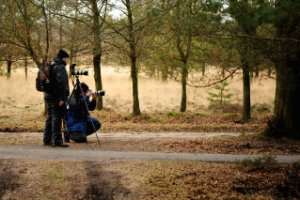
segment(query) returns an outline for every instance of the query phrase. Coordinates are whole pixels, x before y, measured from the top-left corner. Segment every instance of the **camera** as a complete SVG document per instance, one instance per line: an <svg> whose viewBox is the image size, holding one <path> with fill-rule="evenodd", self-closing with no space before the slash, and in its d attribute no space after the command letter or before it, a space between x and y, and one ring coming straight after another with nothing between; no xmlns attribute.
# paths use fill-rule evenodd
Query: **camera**
<svg viewBox="0 0 300 200"><path fill-rule="evenodd" d="M99 91L94 91L93 94L96 94L98 96L105 96L105 91L103 90L97 90Z"/></svg>
<svg viewBox="0 0 300 200"><path fill-rule="evenodd" d="M71 64L70 67L70 71L71 75L75 76L84 75L88 76L88 70L85 70L75 71L75 68L76 64Z"/></svg>
<svg viewBox="0 0 300 200"><path fill-rule="evenodd" d="M88 70L82 70L78 71L74 71L70 74L72 75L76 75L74 76L80 75L84 75L88 76Z"/></svg>

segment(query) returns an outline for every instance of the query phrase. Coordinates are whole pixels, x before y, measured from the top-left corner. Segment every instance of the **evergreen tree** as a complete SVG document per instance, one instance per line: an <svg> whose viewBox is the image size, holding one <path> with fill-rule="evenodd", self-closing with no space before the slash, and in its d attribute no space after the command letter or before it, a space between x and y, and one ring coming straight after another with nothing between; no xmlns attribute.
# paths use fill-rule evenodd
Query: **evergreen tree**
<svg viewBox="0 0 300 200"><path fill-rule="evenodd" d="M208 100L210 104L210 106L219 105L221 105L225 103L230 103L231 99L233 95L233 94L229 92L228 85L229 85L227 81L224 81L220 83L215 85L214 88L214 90L217 92L208 92L209 98L208 96Z"/></svg>

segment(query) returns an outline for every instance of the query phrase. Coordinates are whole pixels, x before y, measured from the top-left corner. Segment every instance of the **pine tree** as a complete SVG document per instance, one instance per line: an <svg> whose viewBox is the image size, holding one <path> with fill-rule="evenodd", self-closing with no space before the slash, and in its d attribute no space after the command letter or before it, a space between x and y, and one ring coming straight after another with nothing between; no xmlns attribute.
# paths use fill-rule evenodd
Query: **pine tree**
<svg viewBox="0 0 300 200"><path fill-rule="evenodd" d="M208 96L208 100L210 104L210 106L219 105L221 105L225 103L229 103L231 100L231 96L232 98L233 94L229 92L228 85L229 85L227 81L223 81L222 83L216 84L214 88L215 92L208 92L209 98Z"/></svg>

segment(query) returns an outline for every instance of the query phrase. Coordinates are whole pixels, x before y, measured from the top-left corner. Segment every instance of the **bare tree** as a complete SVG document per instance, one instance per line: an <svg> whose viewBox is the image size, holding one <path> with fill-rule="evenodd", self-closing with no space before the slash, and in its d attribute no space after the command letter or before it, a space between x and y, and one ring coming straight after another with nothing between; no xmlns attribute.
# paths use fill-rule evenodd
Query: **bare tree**
<svg viewBox="0 0 300 200"><path fill-rule="evenodd" d="M117 8L122 12L125 17L114 23L106 20L107 25L113 30L113 32L119 36L119 39L112 41L114 42L107 42L118 49L118 50L127 55L130 61L131 71L132 88L133 102L133 115L140 115L141 113L139 101L138 82L138 64L137 64L139 56L141 53L141 46L143 43L142 41L144 32L146 28L146 25L148 22L147 18L142 15L140 11L142 10L144 5L148 5L147 4L153 1L147 1L141 2L130 0L121 0L122 6Z"/></svg>
<svg viewBox="0 0 300 200"><path fill-rule="evenodd" d="M107 2L108 1L104 0L99 4L97 0L89 0L90 5L91 3L92 13L92 17L93 23L92 27L93 33L93 56L94 74L96 89L98 90L102 90L103 88L101 71L101 67L102 47L102 31L104 23L105 17L106 19L107 7ZM103 100L102 96L98 96L97 110L98 109L99 110L103 108ZM101 22L100 20L100 16L102 12L104 16L101 16Z"/></svg>
<svg viewBox="0 0 300 200"><path fill-rule="evenodd" d="M46 61L48 57L49 47L49 35L48 14L45 8L45 1L43 0L39 3L35 1L16 0L8 1L1 0L1 4L7 9L5 16L6 22L6 26L3 27L3 33L6 37L6 42L19 48L22 48L26 50L38 67L41 63ZM42 52L41 49L44 44L44 49ZM40 39L43 38L43 40Z"/></svg>
<svg viewBox="0 0 300 200"><path fill-rule="evenodd" d="M70 34L70 38L68 46L70 49L70 56L73 62L73 59L79 51L84 51L88 53L92 53L93 57L94 77L96 90L102 90L103 88L102 78L101 71L101 61L103 52L102 47L103 39L104 21L107 13L108 5L106 0L68 0L67 3L66 8L60 12L53 10L51 13L61 18L67 19L73 21L71 28ZM97 110L103 109L103 100L102 96L98 96ZM77 34L78 30L79 30L81 34Z"/></svg>

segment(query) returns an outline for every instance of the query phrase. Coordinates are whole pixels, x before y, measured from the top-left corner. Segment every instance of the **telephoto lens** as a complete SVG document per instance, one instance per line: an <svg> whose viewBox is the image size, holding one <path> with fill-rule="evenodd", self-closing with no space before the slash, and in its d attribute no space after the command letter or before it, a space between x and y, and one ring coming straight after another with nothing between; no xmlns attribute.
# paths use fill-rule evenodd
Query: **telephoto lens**
<svg viewBox="0 0 300 200"><path fill-rule="evenodd" d="M74 71L70 74L73 75L77 76L80 75L84 75L88 76L88 70L81 70L79 71Z"/></svg>
<svg viewBox="0 0 300 200"><path fill-rule="evenodd" d="M97 90L99 91L95 91L94 94L96 94L98 96L105 96L105 91L103 90Z"/></svg>

